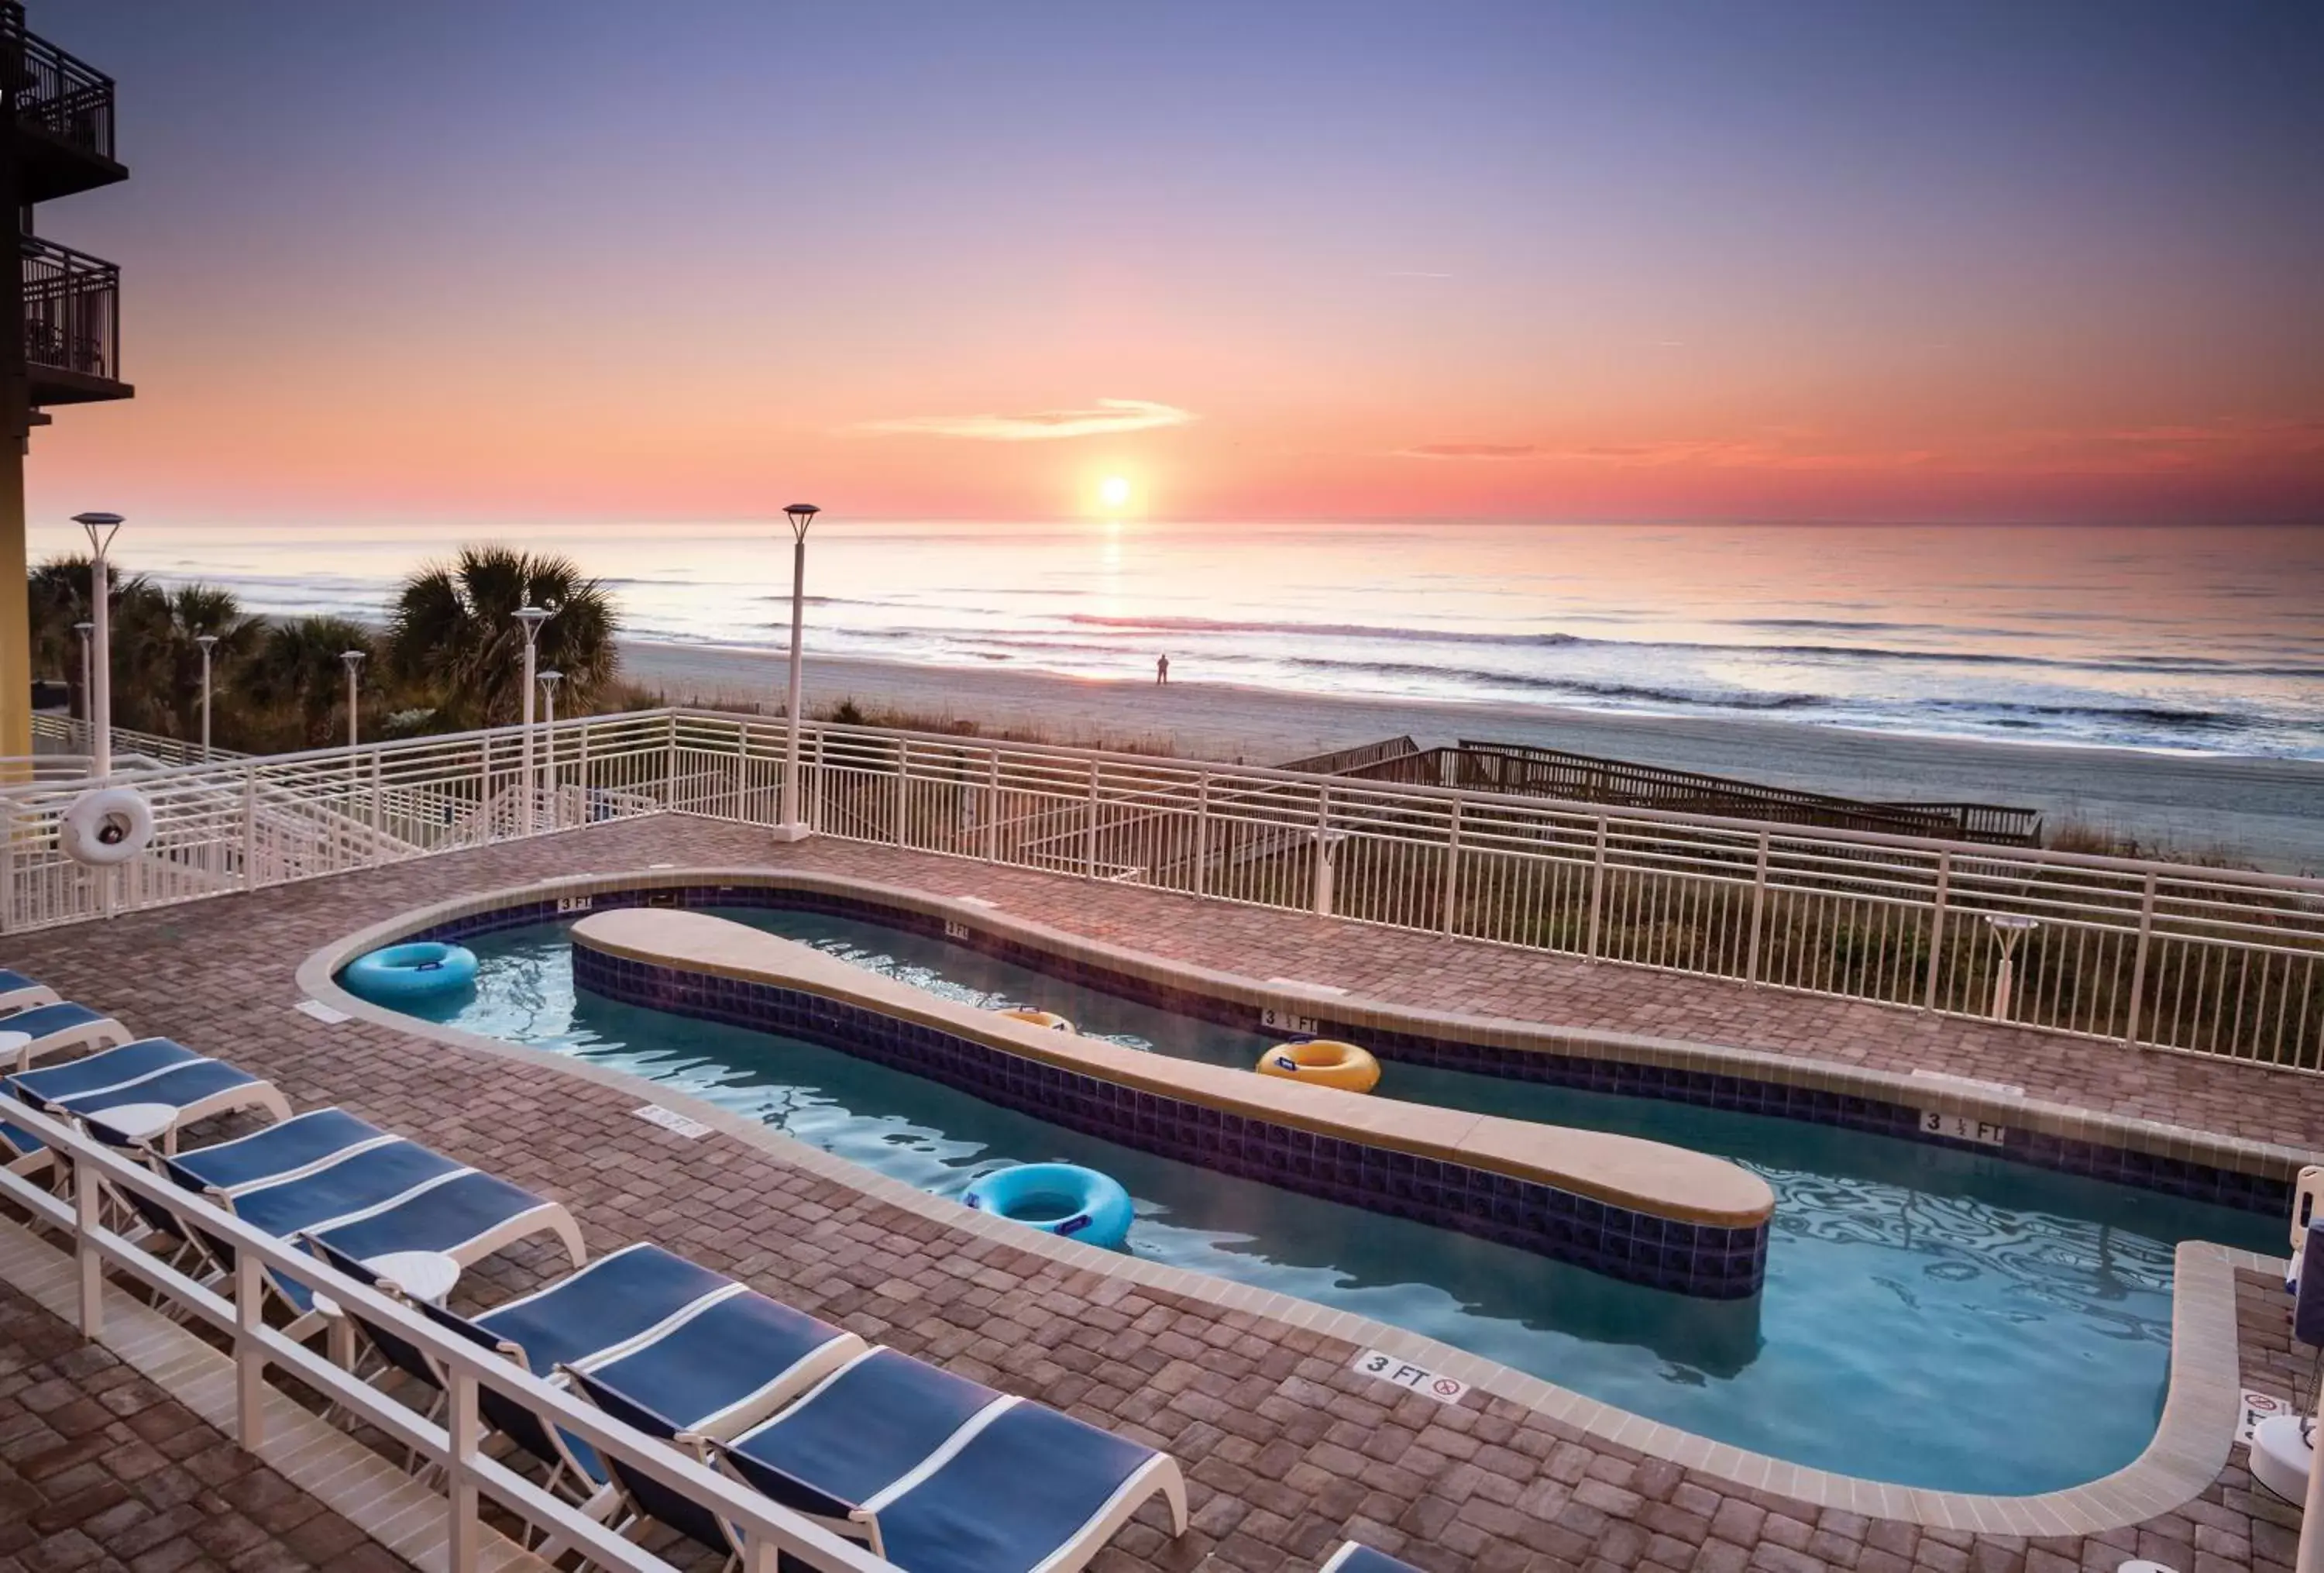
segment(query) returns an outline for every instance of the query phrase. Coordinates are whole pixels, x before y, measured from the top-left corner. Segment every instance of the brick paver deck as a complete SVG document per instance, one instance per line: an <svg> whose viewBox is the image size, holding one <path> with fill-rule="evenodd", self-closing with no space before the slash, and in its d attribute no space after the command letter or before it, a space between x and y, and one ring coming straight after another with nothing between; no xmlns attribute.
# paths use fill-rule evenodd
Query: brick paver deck
<svg viewBox="0 0 2324 1573"><path fill-rule="evenodd" d="M332 1573L410 1573L410 1566L245 1452L110 1353L11 1287L0 1282L0 1573L296 1573L328 1567Z"/></svg>
<svg viewBox="0 0 2324 1573"><path fill-rule="evenodd" d="M2085 1539L1980 1537L1820 1509L1594 1440L1508 1401L1474 1393L1457 1408L1387 1391L1347 1370L1351 1346L954 1231L717 1136L691 1143L632 1117L636 1095L570 1077L553 1060L485 1057L361 1022L327 1026L297 1013L293 968L318 945L416 905L566 873L783 862L998 900L1009 912L1210 967L1310 978L1410 1003L1991 1076L2101 1107L2204 1124L2220 1099L2198 1072L2237 1078L2263 1074L2015 1032L1623 970L833 842L783 848L741 827L667 817L9 939L4 958L121 1015L140 1031L166 1032L272 1077L300 1106L335 1103L570 1204L596 1250L651 1237L869 1337L1174 1451L1190 1472L1195 1527L1171 1541L1151 1510L1100 1557L1100 1569L1304 1569L1351 1533L1438 1573L1579 1568L1685 1573L2097 1573L2136 1554L2194 1573L2289 1566L2291 1510L2256 1497L2242 1469L2230 1467L2200 1499L2137 1528ZM2286 1392L2282 1297L2254 1282L2245 1299L2254 1383ZM475 1269L461 1295L488 1302L555 1268L549 1253L518 1251ZM2309 1099L2310 1083L2278 1077L2266 1084L2278 1099Z"/></svg>
<svg viewBox="0 0 2324 1573"><path fill-rule="evenodd" d="M2243 1138L2324 1150L2324 1077L1873 1004L1835 999L1321 918L916 853L882 846L816 839L783 850L784 862L945 894L988 896L1010 914L1156 956L1254 977L1292 976L1395 1004L1583 1029L1753 1049L1905 1074L1924 1068L2024 1087L2029 1096L2117 1115L2162 1121Z"/></svg>

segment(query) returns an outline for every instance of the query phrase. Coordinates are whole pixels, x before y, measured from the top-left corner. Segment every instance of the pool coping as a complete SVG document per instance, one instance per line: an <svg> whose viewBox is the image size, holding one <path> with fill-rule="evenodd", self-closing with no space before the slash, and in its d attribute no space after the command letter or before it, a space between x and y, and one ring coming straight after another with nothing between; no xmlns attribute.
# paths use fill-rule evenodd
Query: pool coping
<svg viewBox="0 0 2324 1573"><path fill-rule="evenodd" d="M531 903L555 903L604 893L736 884L865 897L1134 970L1138 976L1279 1009L1329 999L1335 1014L1360 1021L1499 1032L1576 1048L1686 1053L1689 1063L1763 1075L1787 1064L1892 1097L1903 1092L1951 1098L1971 1115L1994 1106L1983 1093L1921 1086L1914 1078L1718 1046L1554 1028L1388 1005L1287 980L1258 981L1154 958L1005 915L989 901L945 897L849 876L768 868L670 867L558 876L413 908L318 948L296 967L295 982L308 998L356 1019L435 1042L569 1075L684 1115L787 1164L965 1235L994 1240L1109 1279L1259 1316L1393 1355L1599 1439L1737 1483L1820 1506L1960 1531L2031 1536L2081 1536L2136 1524L2177 1507L2209 1487L2229 1460L2241 1394L2234 1273L2284 1272L2282 1260L2209 1242L2183 1241L2175 1250L2171 1359L2163 1412L2145 1449L2122 1468L2082 1485L2022 1497L1939 1491L1863 1479L1736 1448L1618 1408L1430 1337L1316 1302L1082 1244L979 1213L788 1137L759 1122L631 1073L415 1018L362 1000L337 985L336 972L366 950L453 920ZM2068 1109L2079 1129L2140 1132L2291 1156L2291 1150ZM2019 1097L2006 1104L2013 1113L2058 1108Z"/></svg>
<svg viewBox="0 0 2324 1573"><path fill-rule="evenodd" d="M1748 1301L1762 1290L1775 1193L1765 1178L1726 1158L1644 1138L1376 1097L1232 1067L1134 1050L1104 1039L1026 1023L866 970L798 942L709 911L611 903L572 925L575 984L602 996L672 1013L823 1042L1074 1131L1227 1175L1487 1239L1620 1280L1711 1300Z"/></svg>

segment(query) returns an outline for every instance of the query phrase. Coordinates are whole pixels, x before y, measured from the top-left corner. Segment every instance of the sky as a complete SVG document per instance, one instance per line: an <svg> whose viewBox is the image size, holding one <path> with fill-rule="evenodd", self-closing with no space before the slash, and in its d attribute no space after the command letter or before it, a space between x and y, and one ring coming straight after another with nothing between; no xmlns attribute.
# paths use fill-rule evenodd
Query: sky
<svg viewBox="0 0 2324 1573"><path fill-rule="evenodd" d="M1559 4L1553 0L1120 5L410 0L390 7L276 0L33 0L31 26L116 77L125 184L43 207L41 232L123 265L125 404L63 410L35 440L28 481L34 520L102 505L145 523L525 522L754 519L802 496L855 517L1246 519L2324 520L2324 7L2305 4Z"/></svg>

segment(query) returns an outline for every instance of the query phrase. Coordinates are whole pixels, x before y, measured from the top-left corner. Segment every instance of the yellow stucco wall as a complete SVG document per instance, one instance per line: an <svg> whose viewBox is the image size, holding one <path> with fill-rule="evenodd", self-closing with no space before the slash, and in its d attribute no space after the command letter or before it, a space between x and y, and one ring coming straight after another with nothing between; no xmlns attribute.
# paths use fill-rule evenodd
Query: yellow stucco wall
<svg viewBox="0 0 2324 1573"><path fill-rule="evenodd" d="M27 601L25 518L21 458L13 463L0 463L0 757L19 757L32 753L28 599Z"/></svg>

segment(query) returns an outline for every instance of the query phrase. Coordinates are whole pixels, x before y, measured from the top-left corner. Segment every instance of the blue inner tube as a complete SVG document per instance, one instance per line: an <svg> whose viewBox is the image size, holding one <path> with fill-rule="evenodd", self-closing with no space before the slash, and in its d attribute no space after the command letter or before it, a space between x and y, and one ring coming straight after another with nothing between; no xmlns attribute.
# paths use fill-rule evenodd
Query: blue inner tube
<svg viewBox="0 0 2324 1573"><path fill-rule="evenodd" d="M475 954L464 947L432 941L397 944L367 954L346 966L341 978L351 992L374 1003L390 1004L430 999L463 992L474 985L478 964Z"/></svg>
<svg viewBox="0 0 2324 1573"><path fill-rule="evenodd" d="M1121 1247L1135 1217L1129 1192L1110 1176L1078 1165L1053 1162L1018 1165L985 1174L971 1183L964 1197L966 1206L1055 1234L1111 1249Z"/></svg>

